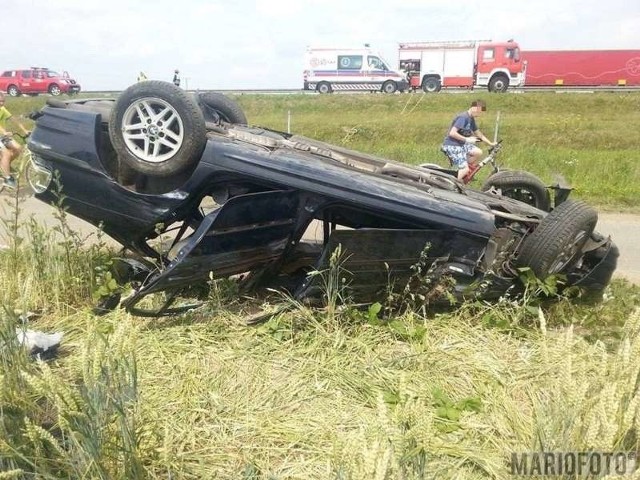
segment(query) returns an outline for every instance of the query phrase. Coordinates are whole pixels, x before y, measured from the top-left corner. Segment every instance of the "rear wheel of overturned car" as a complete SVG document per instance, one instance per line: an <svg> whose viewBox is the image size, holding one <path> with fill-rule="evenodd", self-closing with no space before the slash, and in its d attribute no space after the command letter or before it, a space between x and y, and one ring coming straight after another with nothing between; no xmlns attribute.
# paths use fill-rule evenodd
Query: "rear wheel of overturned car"
<svg viewBox="0 0 640 480"><path fill-rule="evenodd" d="M222 94L214 92L197 93L196 100L202 112L206 122L217 123L221 121L228 123L246 125L247 119L242 109L238 103Z"/></svg>
<svg viewBox="0 0 640 480"><path fill-rule="evenodd" d="M549 211L551 206L550 197L548 190L544 183L536 176L530 173L521 171L510 171L500 171L487 178L482 186L482 191L488 191L492 189L503 196L517 200L535 207L541 210Z"/></svg>
<svg viewBox="0 0 640 480"><path fill-rule="evenodd" d="M578 262L582 255L582 249L594 230L597 220L597 212L582 201L565 201L545 217L534 231L524 240L516 261L517 267L529 267L538 278L543 279L553 274L564 273Z"/></svg>
<svg viewBox="0 0 640 480"><path fill-rule="evenodd" d="M186 170L197 162L206 144L206 135L205 120L202 112L194 100L183 90L170 83L161 81L148 81L135 84L124 90L115 103L109 123L109 134L114 148L119 158L139 173L155 177L168 177Z"/></svg>

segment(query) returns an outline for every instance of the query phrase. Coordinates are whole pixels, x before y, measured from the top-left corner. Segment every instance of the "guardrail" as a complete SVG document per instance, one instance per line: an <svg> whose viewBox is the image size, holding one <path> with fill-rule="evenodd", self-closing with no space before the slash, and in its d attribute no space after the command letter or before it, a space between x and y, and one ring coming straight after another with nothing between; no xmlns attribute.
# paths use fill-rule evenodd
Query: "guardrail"
<svg viewBox="0 0 640 480"><path fill-rule="evenodd" d="M588 93L591 92L629 92L640 91L640 86L629 86L576 87L570 86L562 87L552 86L547 87L525 87L511 88L505 93L542 92L544 91L557 93L572 92ZM209 91L213 91L225 94L234 94L238 95L249 94L282 95L301 94L317 94L314 90L291 89L190 89L189 92ZM486 92L486 89L484 87L475 89L463 89L459 88L443 89L438 93L455 93ZM122 91L120 90L83 90L83 94L116 96ZM365 91L336 91L331 94L356 94L360 95L373 93ZM419 89L414 92L404 92L420 94L425 92ZM385 94L381 92L372 92L375 94ZM429 93L429 95L436 95L436 93Z"/></svg>

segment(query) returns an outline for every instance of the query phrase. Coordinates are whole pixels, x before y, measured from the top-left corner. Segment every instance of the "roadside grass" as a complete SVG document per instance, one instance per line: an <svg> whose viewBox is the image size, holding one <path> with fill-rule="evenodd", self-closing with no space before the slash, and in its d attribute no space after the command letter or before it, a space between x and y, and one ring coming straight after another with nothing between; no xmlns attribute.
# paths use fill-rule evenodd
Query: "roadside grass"
<svg viewBox="0 0 640 480"><path fill-rule="evenodd" d="M2 478L100 478L341 479L507 478L511 452L540 451L637 451L639 445L640 289L621 280L614 281L598 304L576 299L539 300L530 289L521 301L504 299L496 303L470 302L451 309L426 311L426 316L410 309L386 319L381 309L338 304L342 295L335 269L322 273L329 303L326 309L312 309L291 302L288 312L275 315L262 325L248 326L232 285L216 284L205 307L182 316L163 319L137 319L119 310L98 318L91 313L92 295L102 286L111 254L97 239L83 249L66 229L66 213L57 211L58 225L46 231L36 224L5 239L9 248L0 253L2 302L0 313L0 467ZM16 327L65 332L58 358L46 362L30 359L16 341ZM39 311L40 318L24 324L13 309ZM5 225L30 223L15 211L5 219Z"/></svg>
<svg viewBox="0 0 640 480"><path fill-rule="evenodd" d="M235 290L214 283L209 303L195 312L168 319L141 319L118 310L100 318L90 312L96 292L109 281L106 273L112 253L98 237L89 242L69 229L63 209L58 210L56 227L46 228L24 216L18 198L8 198L8 212L2 220L6 247L0 257L0 478L31 478L316 479L507 479L511 452L538 451L638 451L640 421L640 288L621 280L613 281L599 304L567 298L544 302L529 294L519 301L505 299L493 304L474 302L424 315L412 310L385 319L379 309L331 304L324 310L295 305L259 326L248 326ZM291 108L294 131L378 154L385 148L403 161L422 162L422 145L429 145L436 156L443 125L473 97L462 94L425 97L401 127L394 127L404 101L419 101L418 96L379 96L348 96L238 97L252 121L283 130L284 112ZM16 342L15 327L24 328L18 312L36 311L41 315L25 327L65 333L58 358L45 362L29 358ZM527 160L517 145L534 144L536 155L558 157L590 151L563 138L548 142L514 133L503 158ZM528 95L487 96L491 108L522 109L522 122L535 108L560 119L563 107ZM596 106L629 121L636 117L625 94L608 105L589 100ZM603 168L589 173L603 185L617 173ZM341 101L360 112L331 119ZM615 150L622 157L632 150L632 141L620 138ZM579 181L588 173L563 167ZM417 123L414 116L421 106L430 108ZM611 150L596 146L593 150L604 158ZM638 175L630 162L626 176ZM11 101L44 102L39 97ZM340 296L339 288L331 290L333 300ZM627 200L610 203L619 209Z"/></svg>
<svg viewBox="0 0 640 480"><path fill-rule="evenodd" d="M467 108L472 99L481 98L487 101L488 110L479 122L480 128L492 139L496 123L496 112L500 112L499 137L503 139L505 148L499 157L504 168L529 170L550 184L555 183L556 175L562 175L575 189L572 195L602 207L629 209L637 208L640 191L640 156L636 139L629 132L629 126L640 122L640 92L582 94L578 93L527 92L522 94L501 95L464 93L453 95L434 95L412 94L388 96L384 95L299 95L277 96L244 95L236 97L247 113L251 123L286 131L288 111L291 116L291 132L297 133L412 164L429 163L447 164L439 148L454 114Z"/></svg>
<svg viewBox="0 0 640 480"><path fill-rule="evenodd" d="M86 304L77 304L72 314L51 307L31 328L66 332L58 360L34 362L15 344L15 316L1 311L0 468L7 478L103 478L338 479L507 478L511 451L635 451L638 447L638 375L640 368L640 314L637 289L616 281L603 304L587 307L564 300L549 309L526 303L504 301L497 305L476 304L426 318L411 312L388 321L350 307L333 312L298 307L259 326L244 326L242 314L206 309L176 318L155 320L134 318L118 310L104 317L92 317ZM609 318L611 331L600 334L599 318ZM623 297L610 298L614 290Z"/></svg>

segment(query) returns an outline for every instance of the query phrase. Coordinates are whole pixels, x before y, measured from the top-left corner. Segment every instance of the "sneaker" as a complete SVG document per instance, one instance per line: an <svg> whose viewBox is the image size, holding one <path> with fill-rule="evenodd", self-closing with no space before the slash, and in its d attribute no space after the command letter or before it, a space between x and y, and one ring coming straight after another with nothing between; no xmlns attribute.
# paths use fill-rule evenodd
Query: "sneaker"
<svg viewBox="0 0 640 480"><path fill-rule="evenodd" d="M12 176L7 176L9 177L4 177L4 186L8 188L13 189L17 188L17 183L14 177Z"/></svg>

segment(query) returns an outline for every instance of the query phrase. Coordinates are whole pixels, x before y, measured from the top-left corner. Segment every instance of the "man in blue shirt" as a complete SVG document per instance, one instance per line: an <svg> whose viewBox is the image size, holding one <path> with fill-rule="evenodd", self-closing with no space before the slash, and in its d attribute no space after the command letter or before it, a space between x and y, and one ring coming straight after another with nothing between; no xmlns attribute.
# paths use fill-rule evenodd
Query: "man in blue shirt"
<svg viewBox="0 0 640 480"><path fill-rule="evenodd" d="M482 154L482 150L475 145L478 141L482 141L491 146L496 144L489 140L478 128L476 122L476 118L480 116L482 112L486 111L486 103L482 100L474 100L468 110L457 115L453 121L447 135L444 140L442 147L443 152L449 157L454 167L458 169L458 179L462 181L475 167Z"/></svg>

